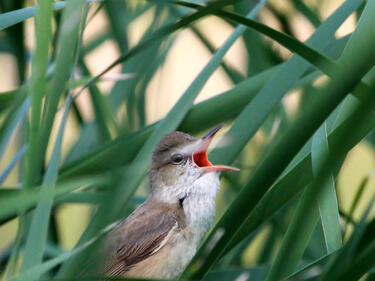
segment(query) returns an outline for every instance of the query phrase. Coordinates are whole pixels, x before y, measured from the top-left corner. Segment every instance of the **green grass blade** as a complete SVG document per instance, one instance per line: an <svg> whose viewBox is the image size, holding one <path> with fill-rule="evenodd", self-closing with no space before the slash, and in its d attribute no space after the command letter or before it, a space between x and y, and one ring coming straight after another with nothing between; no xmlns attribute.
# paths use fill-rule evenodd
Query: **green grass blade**
<svg viewBox="0 0 375 281"><path fill-rule="evenodd" d="M18 125L25 117L27 113L30 104L30 100L29 99L25 99L13 112L7 113L9 114L4 121L4 122L0 131L0 159L2 159L4 153L9 143L9 141L14 132L15 132Z"/></svg>
<svg viewBox="0 0 375 281"><path fill-rule="evenodd" d="M226 251L230 250L232 248L248 235L254 231L260 225L266 221L278 210L283 206L308 184L312 181L313 177L311 162L311 155L309 151L310 145L306 145L298 154L277 182L263 197L249 215L241 228L233 237ZM347 130L353 118L350 116L345 120L335 130L331 132L328 138L330 149L343 143L340 137L343 131ZM375 126L375 121L367 123L365 128L357 135L352 135L348 145L345 148L347 152L372 131ZM374 114L371 118L375 118Z"/></svg>
<svg viewBox="0 0 375 281"><path fill-rule="evenodd" d="M99 89L96 85L92 84L89 88L89 91L95 114L95 122L98 128L99 133L97 134L104 140L110 140L112 136L111 132L117 134L118 129L116 124L115 119L109 105L107 97L103 95ZM82 57L79 64L82 71L85 76L91 76L91 75Z"/></svg>
<svg viewBox="0 0 375 281"><path fill-rule="evenodd" d="M41 190L49 190L50 196L39 201L35 211L34 212L29 231L27 236L21 272L23 272L42 262L42 259L45 248L50 216L54 198L53 193L57 179L59 162L60 162L62 142L66 123L68 115L68 106L65 111L61 122L49 165L48 165L46 173L44 177Z"/></svg>
<svg viewBox="0 0 375 281"><path fill-rule="evenodd" d="M92 52L108 40L112 39L113 37L112 33L108 31L109 32L105 32L101 33L92 39L85 42L83 47L81 51L82 55L85 56Z"/></svg>
<svg viewBox="0 0 375 281"><path fill-rule="evenodd" d="M358 206L358 204L363 194L363 192L368 183L369 179L369 176L366 176L361 182L359 186L356 190L357 190L350 207L348 214L347 214L349 218L353 218L354 211L355 211ZM349 223L347 220L346 222L344 234L344 238L348 227Z"/></svg>
<svg viewBox="0 0 375 281"><path fill-rule="evenodd" d="M342 276L339 281L345 281L358 280L370 270L372 269L375 263L375 240L372 240L372 241L369 246L365 248L361 254L360 254L349 268Z"/></svg>
<svg viewBox="0 0 375 281"><path fill-rule="evenodd" d="M321 24L321 20L319 18L319 14L311 9L305 4L303 0L293 0L293 3L297 10L303 14L310 22L312 24L316 27L317 27Z"/></svg>
<svg viewBox="0 0 375 281"><path fill-rule="evenodd" d="M0 185L1 185L15 165L22 156L23 156L27 149L27 148L25 145L21 147L14 157L4 169L0 174Z"/></svg>
<svg viewBox="0 0 375 281"><path fill-rule="evenodd" d="M76 192L67 194L60 197L56 199L57 204L72 203L80 203L97 204L101 203L103 198L106 194L103 192L86 192L82 191L80 192Z"/></svg>
<svg viewBox="0 0 375 281"><path fill-rule="evenodd" d="M239 154L248 141L256 132L269 114L285 94L307 69L309 65L308 63L296 55L291 58L278 70L257 95L247 106L241 113L234 124L226 134L228 138L236 142L231 144L229 148L225 143L219 143L218 148L212 153L211 158L214 162L220 160L221 163L228 164L234 161L235 157ZM326 44L321 42L328 42L332 37L335 31L354 10L358 8L362 1L346 1L343 5L324 22L307 41L306 45L316 48L316 50L322 50ZM316 56L312 55L309 61L311 62L315 61ZM250 126L247 120L251 120Z"/></svg>
<svg viewBox="0 0 375 281"><path fill-rule="evenodd" d="M317 40L314 40L315 37L319 37L319 32L314 33L307 42L306 45L290 36L277 31L267 26L253 20L247 19L239 15L224 11L216 11L215 14L232 19L237 22L247 26L271 38L291 51L294 52L307 61L330 76L333 75L337 68L337 64L314 49L309 47L309 45L318 45ZM328 19L332 19L318 29L324 30L324 27L343 23L333 21L341 18L332 16ZM181 1L175 1L174 3L193 8L200 9L203 7L196 4L188 3ZM336 12L335 14L341 14L339 12L345 11L345 5L342 5ZM362 87L366 87L366 85L359 85ZM359 3L358 4L354 7L358 7ZM330 32L331 36L333 31Z"/></svg>
<svg viewBox="0 0 375 281"><path fill-rule="evenodd" d="M328 254L339 249L342 245L341 229L339 219L339 213L334 180L332 172L325 183L322 191L317 198L318 207L322 223L326 247ZM327 136L327 127L325 122L324 124L316 133L313 138L312 145L312 162L313 172L316 173L325 158L329 154L329 150Z"/></svg>
<svg viewBox="0 0 375 281"><path fill-rule="evenodd" d="M66 88L67 82L69 80L71 67L74 59L74 52L72 52L77 46L79 30L79 23L81 19L81 12L86 1L82 0L76 1L68 1L62 16L62 25L59 33L55 69L48 88L48 93L46 97L41 128L40 139L41 137L41 142L40 146L43 150L47 145L55 116L59 99L61 95ZM40 167L41 162L33 164ZM44 153L40 153L42 154L40 158L44 159Z"/></svg>
<svg viewBox="0 0 375 281"><path fill-rule="evenodd" d="M17 277L11 279L11 281L17 281L34 280L46 272L65 261L73 257L87 248L98 240L112 229L112 227L108 227L100 233L95 237L81 246L77 247L70 251L64 253L55 258L49 260L41 264L36 265L29 269L24 272L20 273Z"/></svg>
<svg viewBox="0 0 375 281"><path fill-rule="evenodd" d="M29 18L34 17L37 13L37 8L38 7L34 6L33 7L29 7L16 10L10 12L4 13L0 15L0 30L2 30L9 27L21 22ZM58 2L54 2L53 5L53 9L56 11L63 9L66 5L66 2L60 1ZM87 2L100 2L103 0L87 0Z"/></svg>
<svg viewBox="0 0 375 281"><path fill-rule="evenodd" d="M37 8L35 7L28 7L30 8L26 8L13 11L6 13L0 15L0 30L2 30L25 20L28 18L35 16Z"/></svg>
<svg viewBox="0 0 375 281"><path fill-rule="evenodd" d="M137 45L126 53L114 61L97 75L83 87L78 91L77 96L88 87L98 79L106 73L117 65L126 61L130 58L147 48L151 46L156 42L160 40L164 37L182 28L187 26L197 20L198 20L211 13L237 1L235 0L223 0L218 3L216 2L211 2L205 7L196 12L186 16L182 18L175 23L169 24L157 30L149 36L143 40Z"/></svg>
<svg viewBox="0 0 375 281"><path fill-rule="evenodd" d="M352 263L355 257L357 248L361 240L365 233L367 225L366 221L374 205L375 201L374 195L363 214L360 221L356 226L354 232L345 246L336 257L334 261L330 265L321 276L320 281L328 281L343 280L346 275L347 270L349 274L358 274L358 269L354 268ZM367 248L370 253L373 251L373 246L374 244L372 239L369 247ZM359 273L363 268L363 264L366 268L368 265L366 261L361 263ZM358 257L362 258L364 254L367 258L367 250Z"/></svg>
<svg viewBox="0 0 375 281"><path fill-rule="evenodd" d="M2 30L8 27L12 26L25 20L31 17L34 17L37 13L37 7L27 7L29 8L25 8L13 11L6 13L0 15L0 30ZM61 2L58 2L54 3L54 9L57 10L62 9L65 5L67 3Z"/></svg>
<svg viewBox="0 0 375 281"><path fill-rule="evenodd" d="M207 276L202 280L207 281L215 281L226 280L224 281L233 280L252 280L261 281L265 280L265 278L268 268L267 266L258 266L260 267L242 268L238 268L218 270L213 271L207 274Z"/></svg>
<svg viewBox="0 0 375 281"><path fill-rule="evenodd" d="M100 191L93 192L91 191L76 191L60 195L55 195L55 200L54 204L78 203L97 204L101 202L106 192ZM0 191L0 199L5 199L17 196L20 196L21 190L14 188L2 188ZM135 197L138 201L136 202L141 202L145 199L140 197ZM3 219L0 223L1 224L5 223ZM9 216L6 218L15 218ZM34 204L31 208L35 207Z"/></svg>
<svg viewBox="0 0 375 281"><path fill-rule="evenodd" d="M28 147L25 158L25 171L23 181L23 189L32 186L35 182L35 176L39 173L38 168L34 169L34 162L42 161L41 157L38 159L38 147L39 140L38 135L40 123L42 100L45 94L47 69L49 54L49 50L51 38L52 26L53 1L45 0L47 1L41 1L36 13L36 21L40 23L36 28L36 46L34 55L32 61L31 78L28 86L30 93L30 98L31 110L27 142ZM23 235L24 228L21 224L25 223L23 215L22 215L19 223L19 227L17 236ZM30 261L27 258L26 264ZM24 102L28 102L27 98ZM12 258L16 258L14 255Z"/></svg>
<svg viewBox="0 0 375 281"><path fill-rule="evenodd" d="M124 31L124 27L128 26L129 21L129 17L133 16L134 12L128 12L127 2L123 1L109 0L105 4L106 13L107 13L114 39L115 39L121 53L125 53L128 49L128 39Z"/></svg>
<svg viewBox="0 0 375 281"><path fill-rule="evenodd" d="M299 262L307 246L313 231L319 219L319 213L321 217L327 252L330 253L341 247L341 235L337 202L332 174L323 188L322 192L317 196L315 191L309 186L302 196L289 226L268 276L266 281L280 280L293 273ZM328 154L328 144L326 130L326 121L315 134L312 143L312 165L314 173L319 169L322 162ZM317 200L317 204L308 204L309 201L314 201Z"/></svg>
<svg viewBox="0 0 375 281"><path fill-rule="evenodd" d="M46 79L49 55L49 51L52 35L52 27L53 1L45 0L47 1L41 1L36 17L36 22L43 22L43 24L38 24L36 28L36 35L37 39L35 52L33 56L32 65L32 71L29 88L31 99L31 110L28 134L28 150L25 159L25 172L23 185L30 186L35 182L36 175L39 173L38 169L40 166L36 163L44 161L39 156L39 140L40 123L42 104L42 99L44 98L46 89Z"/></svg>
<svg viewBox="0 0 375 281"><path fill-rule="evenodd" d="M252 214L246 221L243 225L243 230L238 232L234 237L231 242L229 249L230 249L244 237L249 233L255 229L258 225L266 220L270 215L284 204L304 186L308 183L312 176L311 171L310 174L307 172L312 170L310 165L308 161L311 161L304 157L310 157L306 155L302 157L303 161L295 161L299 165L293 167L293 171L290 176L285 178L285 186L282 181L280 187L281 189L279 194L276 187L272 189L268 192L266 197L262 200ZM371 128L371 123L366 131L365 129L364 135L366 135ZM275 202L276 199L280 203L276 204L269 204L270 201ZM288 188L288 181L290 186L297 188L295 189ZM293 183L299 183L302 185L296 185ZM352 146L357 142L352 142ZM267 208L270 212L266 212ZM332 134L333 137L336 134ZM337 132L341 130L337 130Z"/></svg>
<svg viewBox="0 0 375 281"><path fill-rule="evenodd" d="M201 31L198 27L193 25L190 28L194 35L198 37L198 38L207 49L213 54L215 51L215 47ZM243 75L241 74L236 70L232 68L223 61L221 65L223 69L227 75L232 81L235 85L244 79ZM176 13L177 15L182 16L182 14L179 10L172 6L170 8L172 13Z"/></svg>
<svg viewBox="0 0 375 281"><path fill-rule="evenodd" d="M337 258L335 262L322 277L322 280L342 280L343 275L339 273L343 273L350 264L365 227L365 220L374 203L374 198L373 198L355 232L347 244L345 248ZM374 24L375 8L375 1L369 1L366 6L355 33L353 35L352 39L349 43L342 59L342 63L347 63L351 59L350 52L357 51L362 51L363 46L361 45L368 37L368 31L370 26ZM353 120L351 126L342 133L341 138L346 143L346 137L357 132L357 127L362 127L365 122L366 124L370 109L375 103L372 95L367 95L365 101L359 105L353 113ZM326 169L330 164L330 158L328 158L319 170L319 174L314 184L318 187L324 180L327 175ZM343 149L341 145L332 150L332 155L340 155ZM374 57L369 61L374 63ZM370 38L375 39L374 35ZM363 61L366 58L362 58Z"/></svg>
<svg viewBox="0 0 375 281"><path fill-rule="evenodd" d="M59 164L60 162L63 138L69 111L69 106L73 100L70 95L66 102L65 110L61 122L53 149L51 158L44 176L41 190L49 189L50 196L45 198L39 202L34 212L26 240L24 255L21 270L23 272L41 263L42 261L46 245L49 223L54 199L53 194L57 180ZM34 129L32 121L32 129L38 130L39 122L41 102L41 97L36 101L36 103L32 104L32 109L36 108L38 112L37 120ZM86 20L87 10L85 8L82 24L84 26ZM50 6L49 22L51 21L52 11L52 6ZM45 68L41 74L45 74ZM44 92L38 92L38 96ZM38 135L36 130L34 137ZM31 133L30 138L34 136ZM66 25L63 21L63 26Z"/></svg>
<svg viewBox="0 0 375 281"><path fill-rule="evenodd" d="M0 113L2 113L11 108L12 108L12 105L16 104L17 99L18 101L22 99L25 95L25 88L27 88L23 85L18 88L13 90L2 92L0 94Z"/></svg>
<svg viewBox="0 0 375 281"><path fill-rule="evenodd" d="M300 117L280 141L275 144L253 174L248 183L241 191L238 196L229 209L215 227L199 252L183 276L184 279L189 275L191 266L196 266L199 268L194 277L199 279L203 276L224 250L227 245L232 238L233 231L237 231L246 218L249 213L264 194L270 188L293 158L334 109L338 106L350 91L355 87L374 64L374 55L368 44L362 42L366 36L370 41L375 43L375 34L369 36L368 30L374 23L366 16L367 21L363 24L359 24L355 32L351 38L355 37L361 44L355 44L356 48L348 47L343 55L345 59L342 60L340 70L332 78L330 82L318 95L314 97L314 101ZM208 254L205 249L211 242L213 238L216 244ZM204 252L207 254L204 264L198 259L199 255ZM289 146L291 142L295 145L293 147ZM340 146L341 150L346 146ZM231 218L237 217L235 221ZM222 236L218 236L221 232Z"/></svg>
<svg viewBox="0 0 375 281"><path fill-rule="evenodd" d="M46 188L43 190L37 187L31 191L11 193L5 194L1 193L0 203L2 207L0 211L0 220L23 212L33 207L40 201L51 196L51 194L56 197L66 194L75 190L79 188L85 189L94 186L102 186L107 180L103 177L96 177L92 176L85 178L78 178L74 180L64 182L57 184L55 190L53 190L50 188Z"/></svg>
<svg viewBox="0 0 375 281"><path fill-rule="evenodd" d="M333 252L331 253L326 255L308 264L303 266L290 275L284 280L287 281L306 280L305 276L310 276L311 278L311 275L318 276L316 275L320 274L315 272L317 268L322 268L325 264L329 263L330 259L332 259L339 252Z"/></svg>
<svg viewBox="0 0 375 281"><path fill-rule="evenodd" d="M272 264L271 268L266 280L269 281L281 280L294 272L305 250L314 229L319 219L318 209L316 205L311 206L305 203L311 200L315 200L314 195L315 191L309 186L308 186L299 201L293 217L288 227L288 229L282 241L280 248L274 261Z"/></svg>

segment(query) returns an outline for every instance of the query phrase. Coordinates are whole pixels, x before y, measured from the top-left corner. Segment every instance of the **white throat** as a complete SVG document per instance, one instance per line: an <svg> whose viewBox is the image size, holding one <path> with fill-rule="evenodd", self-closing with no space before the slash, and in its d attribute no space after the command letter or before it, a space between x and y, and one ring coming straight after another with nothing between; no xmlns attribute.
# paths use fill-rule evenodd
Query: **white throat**
<svg viewBox="0 0 375 281"><path fill-rule="evenodd" d="M217 173L209 173L204 175L194 182L194 184L187 193L185 198L183 202L183 207L187 220L187 224L194 234L196 242L198 244L213 224L215 216L216 211L215 202L215 197L217 192L219 188L219 177Z"/></svg>
<svg viewBox="0 0 375 281"><path fill-rule="evenodd" d="M180 187L163 186L165 193L161 195L164 201L168 200L176 200L176 194L181 200L183 197L182 205L186 218L186 226L182 232L175 238L173 248L169 254L168 260L163 272L158 276L161 278L177 278L189 262L196 252L201 241L214 222L215 214L215 197L219 187L219 177L217 173L207 173L196 180L192 185ZM176 192L173 199L171 195L171 189Z"/></svg>

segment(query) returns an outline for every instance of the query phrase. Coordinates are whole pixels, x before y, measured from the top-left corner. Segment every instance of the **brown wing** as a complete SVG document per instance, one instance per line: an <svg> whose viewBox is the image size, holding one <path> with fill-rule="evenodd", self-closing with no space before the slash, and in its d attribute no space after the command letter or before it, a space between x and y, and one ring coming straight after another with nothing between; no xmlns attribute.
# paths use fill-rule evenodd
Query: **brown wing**
<svg viewBox="0 0 375 281"><path fill-rule="evenodd" d="M181 227L182 222L178 215L175 211L160 204L159 206L154 203L147 202L141 206L108 236L105 247L106 256L105 267L104 271L105 275L124 275L131 267L150 256L156 253L159 249L163 247L168 234L173 232L176 228Z"/></svg>

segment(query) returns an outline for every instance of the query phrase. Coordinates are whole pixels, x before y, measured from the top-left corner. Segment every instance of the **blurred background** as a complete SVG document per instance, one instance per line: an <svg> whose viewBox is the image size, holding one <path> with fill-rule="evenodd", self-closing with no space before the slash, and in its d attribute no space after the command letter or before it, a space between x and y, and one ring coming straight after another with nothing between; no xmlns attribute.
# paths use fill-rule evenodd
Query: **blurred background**
<svg viewBox="0 0 375 281"><path fill-rule="evenodd" d="M80 124L92 122L98 113L91 91L96 91L107 98L113 91L129 90L134 94L119 105L113 115L118 127L110 130L112 140L122 130L134 132L163 118L178 100L212 56L212 52L222 45L235 28L231 22L212 16L208 16L187 28L176 32L160 45L152 46L152 50L145 55L144 60L133 60L125 67L118 65L105 74L93 87L82 92L76 100L76 109L69 114L62 146L62 165L77 158L95 146L95 142L77 147L82 128ZM148 33L186 12L184 8L178 9L172 6L158 7L144 1L125 0L128 18L119 18L121 11L116 11L116 5L108 8L102 3L91 3L83 38L81 55L75 75L77 83L82 85L86 78L99 73L120 56L123 51L136 45ZM225 55L224 62L209 79L195 101L201 102L231 89L238 82L255 75L289 58L291 53L275 42L248 29ZM278 130L292 121L302 104L307 101L302 94L310 90L306 87L294 87L283 99L278 109L248 144L233 165L242 169L240 174L229 174L222 177L223 186L217 198L218 218L223 213L235 197L238 191L246 182L252 170L263 154L265 148ZM304 42L324 20L345 1L335 0L299 0L281 1L271 0L260 10L257 20L275 29L291 35ZM353 218L358 221L374 192L373 172L375 163L374 140L371 136L359 143L348 154L336 182L337 193L340 211L348 213L358 188L363 182L367 181L358 205L353 214ZM0 95L16 90L30 74L30 57L35 47L35 17L24 20L24 33L19 35L24 39L25 65L21 65L14 43L7 39L7 29L0 32ZM271 220L259 229L241 257L242 266L252 266L271 260L286 228L286 223L296 203L293 199L283 210L282 220ZM61 250L72 249L87 225L95 206L85 203L66 203L56 207L53 217ZM18 126L0 162L0 171L4 169L17 152L24 136L24 126ZM0 226L0 253L5 252L14 240L17 232L17 219L13 219ZM21 185L22 168L18 163L4 181L1 188L13 188ZM357 15L353 13L336 32L336 38L344 37L355 30ZM249 7L246 1L241 5L232 6L231 10L244 15ZM323 75L318 75L310 87L321 87L328 79ZM54 122L52 140L56 137L62 114L60 109ZM140 201L147 195L148 189L146 181L136 193ZM36 1L24 1L23 7L33 6ZM270 250L265 250L272 235L274 242ZM50 158L52 145L50 140L46 158ZM2 12L6 11L8 5L3 3ZM59 20L60 10L54 19ZM220 134L225 134L226 126Z"/></svg>

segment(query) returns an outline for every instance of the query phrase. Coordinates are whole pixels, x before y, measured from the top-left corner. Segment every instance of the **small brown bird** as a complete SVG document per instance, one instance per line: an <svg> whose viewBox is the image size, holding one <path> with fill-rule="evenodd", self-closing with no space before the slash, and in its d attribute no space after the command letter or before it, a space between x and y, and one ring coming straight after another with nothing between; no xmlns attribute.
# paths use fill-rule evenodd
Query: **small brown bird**
<svg viewBox="0 0 375 281"><path fill-rule="evenodd" d="M201 139L193 137L183 132L173 132L165 135L157 145L153 153L149 177L151 192L147 200L134 211L131 215L108 234L104 242L104 255L101 260L105 267L101 269L103 275L110 276L120 276L169 279L178 277L194 255L202 239L213 224L215 213L215 198L219 185L218 171L238 171L237 168L221 165L212 165L207 157L206 151L213 137L222 125L213 129Z"/></svg>

